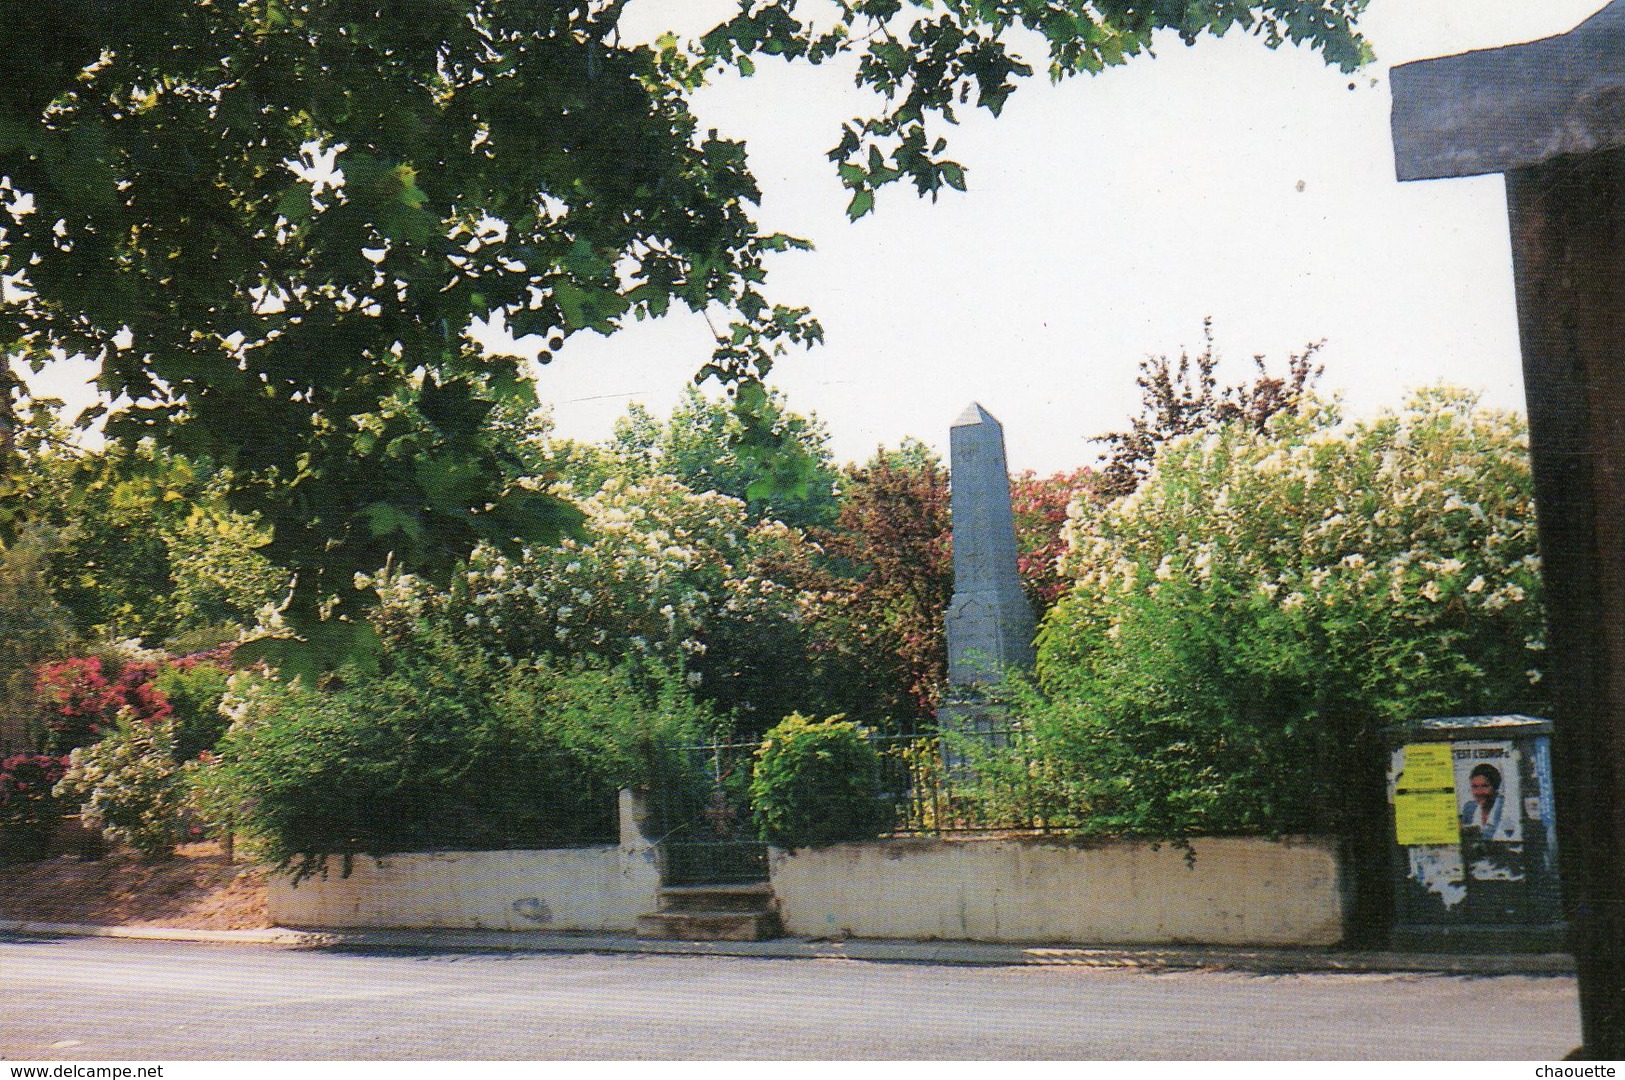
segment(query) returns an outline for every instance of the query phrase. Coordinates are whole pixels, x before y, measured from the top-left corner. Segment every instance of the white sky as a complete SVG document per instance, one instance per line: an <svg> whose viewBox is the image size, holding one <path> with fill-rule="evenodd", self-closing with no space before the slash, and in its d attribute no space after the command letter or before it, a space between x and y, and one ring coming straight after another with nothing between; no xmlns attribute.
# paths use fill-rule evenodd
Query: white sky
<svg viewBox="0 0 1625 1080"><path fill-rule="evenodd" d="M923 203L903 184L881 193L876 214L850 225L843 214L847 196L823 155L860 103L835 72L763 62L756 77L709 90L697 105L705 122L746 141L763 188L762 223L815 241L817 251L782 255L770 267L774 299L812 306L826 328L825 346L784 358L772 376L797 408L827 421L839 459L858 458L911 434L945 451L948 423L976 399L1004 422L1011 467L1052 471L1095 462L1094 435L1124 427L1139 398L1133 380L1143 354L1200 347L1202 317L1213 315L1225 382L1248 377L1254 352L1280 363L1307 341L1325 339L1323 384L1361 413L1400 403L1407 388L1443 380L1482 391L1491 405L1523 407L1503 186L1499 176L1403 184L1394 181L1386 70L1395 63L1563 33L1604 5L1595 0L1373 0L1363 23L1379 62L1350 78L1300 48L1272 51L1237 33L1188 48L1171 36L1152 58L1052 87L1041 74L1020 87L1000 119L966 110L949 152L968 167L969 192ZM664 412L709 348L703 322L680 315L605 339L576 337L540 377L563 434L601 438L630 399ZM672 5L643 0L630 13L655 25Z"/></svg>
<svg viewBox="0 0 1625 1080"><path fill-rule="evenodd" d="M708 87L696 104L703 124L746 142L764 193L761 224L813 240L818 250L776 257L768 286L775 301L811 305L826 329L826 345L783 358L772 377L798 411L817 413L828 425L838 459L855 459L911 434L945 451L948 423L973 399L1004 422L1011 468L1051 471L1094 463L1100 451L1090 438L1124 426L1139 397L1132 381L1143 354L1200 347L1202 317L1213 315L1224 382L1249 377L1251 355L1262 352L1280 368L1288 352L1325 337L1323 388L1340 392L1358 414L1400 403L1407 388L1441 381L1480 390L1490 405L1523 408L1502 179L1491 177L1399 184L1393 178L1387 73L1391 64L1562 33L1604 5L1596 0L1373 0L1362 24L1379 56L1372 69L1346 77L1303 49L1270 50L1238 33L1189 48L1170 36L1154 58L1052 87L1042 75L1024 82L999 119L965 109L949 153L967 166L969 193L949 192L933 206L899 184L881 193L876 214L852 225L843 214L847 197L825 157L843 121L864 107L839 71L763 61L756 76ZM684 312L604 338L580 334L540 373L539 386L565 436L601 439L632 400L664 413L711 349L705 322ZM707 25L734 10L733 0L636 0L627 17L649 33ZM65 364L41 390L76 398L85 365Z"/></svg>

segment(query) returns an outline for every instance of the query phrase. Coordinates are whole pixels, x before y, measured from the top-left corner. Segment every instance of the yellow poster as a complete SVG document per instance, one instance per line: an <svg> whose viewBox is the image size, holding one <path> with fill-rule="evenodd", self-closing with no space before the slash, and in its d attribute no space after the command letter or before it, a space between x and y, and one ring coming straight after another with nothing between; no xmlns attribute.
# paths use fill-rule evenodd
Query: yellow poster
<svg viewBox="0 0 1625 1080"><path fill-rule="evenodd" d="M1418 743L1403 747L1403 766L1396 778L1394 799L1396 842L1402 846L1452 844L1460 843L1460 821L1455 795L1455 779L1451 743Z"/></svg>
<svg viewBox="0 0 1625 1080"><path fill-rule="evenodd" d="M1460 843L1460 824L1453 791L1437 792L1400 792L1394 797L1396 842L1403 846Z"/></svg>
<svg viewBox="0 0 1625 1080"><path fill-rule="evenodd" d="M1452 745L1446 742L1410 744L1404 747L1404 766L1396 780L1396 790L1401 791L1454 791L1455 785Z"/></svg>

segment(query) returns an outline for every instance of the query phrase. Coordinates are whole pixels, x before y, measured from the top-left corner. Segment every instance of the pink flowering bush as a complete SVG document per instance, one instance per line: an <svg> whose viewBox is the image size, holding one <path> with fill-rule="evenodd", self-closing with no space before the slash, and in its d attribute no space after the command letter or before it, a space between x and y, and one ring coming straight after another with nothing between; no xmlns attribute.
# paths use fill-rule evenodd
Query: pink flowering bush
<svg viewBox="0 0 1625 1080"><path fill-rule="evenodd" d="M44 754L17 754L0 760L0 825L9 826L43 824L60 816L64 804L53 795L53 789L66 772L69 764L68 757Z"/></svg>
<svg viewBox="0 0 1625 1080"><path fill-rule="evenodd" d="M35 670L35 686L48 749L57 753L93 743L111 731L120 715L127 714L132 722L148 726L167 721L174 723L178 758L191 759L218 741L228 722L218 711L230 671L230 645L177 658L145 653L141 660L95 655L41 664Z"/></svg>
<svg viewBox="0 0 1625 1080"><path fill-rule="evenodd" d="M94 742L113 727L121 711L128 709L135 722L149 724L169 718L172 710L168 700L155 683L159 665L144 661L118 661L100 656L87 656L39 665L36 675L36 688L42 709L49 750L63 752Z"/></svg>

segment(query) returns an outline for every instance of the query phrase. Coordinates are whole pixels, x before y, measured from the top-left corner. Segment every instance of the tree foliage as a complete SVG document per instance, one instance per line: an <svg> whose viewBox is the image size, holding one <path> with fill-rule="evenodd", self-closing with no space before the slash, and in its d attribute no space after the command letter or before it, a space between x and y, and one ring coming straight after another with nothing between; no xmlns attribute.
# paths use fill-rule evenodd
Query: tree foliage
<svg viewBox="0 0 1625 1080"><path fill-rule="evenodd" d="M738 414L738 405L706 397L698 388L690 386L664 425L637 404L617 424L610 450L622 474L637 477L658 474L671 475L695 492L714 491L744 501L750 519L773 518L799 528L831 524L835 515L838 474L829 451L827 429L815 416L804 416L791 411L782 392L770 392L760 409L769 431L795 453L767 461L761 456L741 457L734 449L749 432Z"/></svg>
<svg viewBox="0 0 1625 1080"><path fill-rule="evenodd" d="M1128 431L1109 433L1098 440L1110 446L1098 491L1106 499L1127 495L1139 485L1151 468L1158 448L1171 440L1227 422L1239 422L1261 433L1274 414L1293 411L1322 374L1322 367L1311 363L1324 342L1306 344L1300 352L1289 355L1286 373L1273 376L1262 354L1253 357L1258 372L1251 385L1243 383L1219 389L1215 372L1219 358L1215 349L1211 317L1203 321L1204 348L1194 357L1183 350L1176 364L1165 354L1147 356L1141 363L1136 382L1142 393L1141 410Z"/></svg>
<svg viewBox="0 0 1625 1080"><path fill-rule="evenodd" d="M898 452L876 454L866 465L849 469L844 480L841 507L834 526L815 535L826 556L811 586L822 598L815 630L823 663L845 674L833 681L847 700L833 700L855 719L880 728L911 730L930 722L946 676L945 614L953 593L952 541L947 473L923 447L906 445Z"/></svg>
<svg viewBox="0 0 1625 1080"><path fill-rule="evenodd" d="M0 269L8 280L1 351L39 367L66 353L97 360L107 400L128 398L109 428L230 469L230 504L272 530L265 555L296 575L288 625L305 640L305 662L352 653L370 641L354 576L386 564L442 582L481 540L508 551L568 534L579 520L557 495L514 484L486 424L497 403L531 400L518 358L479 354L465 336L473 319L496 319L556 350L568 336L666 312L674 303L721 316L716 347L704 370L741 388L745 455L769 456L782 441L763 420L760 385L777 349L821 336L807 312L771 302L762 290L767 255L805 244L757 228L750 209L759 196L741 144L699 129L689 97L724 65L748 74L762 55L809 61L855 56L859 82L881 93L878 114L847 124L832 155L857 217L873 209L875 190L906 178L923 194L965 185L941 135L967 104L998 112L1030 66L1008 44L1027 31L1041 36L1052 77L1096 70L1150 50L1159 29L1185 38L1248 29L1270 46L1302 42L1347 71L1370 55L1352 24L1365 0L1259 0L1140 5L1101 0L1065 7L1012 2L841 0L825 27L809 23L798 0L744 0L737 14L690 44L621 40L622 0L225 0L41 1L9 10L0 32L8 63L0 78ZM0 450L9 450L14 382L6 372Z"/></svg>
<svg viewBox="0 0 1625 1080"><path fill-rule="evenodd" d="M230 510L224 497L230 481L209 466L157 448L148 441L129 446L112 444L93 452L73 445L59 425L48 420L23 426L15 448L23 474L15 479L9 507L14 541L25 534L50 538L45 579L53 601L68 612L75 635L91 643L135 639L153 647L184 633L215 633L217 641L255 623L256 610L286 597L288 578L260 554L269 537L254 521Z"/></svg>
<svg viewBox="0 0 1625 1080"><path fill-rule="evenodd" d="M1018 546L1018 570L1024 590L1037 616L1042 617L1072 584L1060 567L1067 548L1064 537L1070 506L1077 500L1102 502L1103 475L1085 467L1041 477L1030 470L1011 476L1011 499Z"/></svg>
<svg viewBox="0 0 1625 1080"><path fill-rule="evenodd" d="M74 639L71 615L56 601L49 586L49 557L59 544L58 532L36 524L19 534L9 546L0 547L0 640L6 644L0 651L0 754L23 749L34 741L31 737L40 710L36 689L35 667L41 662L65 655Z"/></svg>

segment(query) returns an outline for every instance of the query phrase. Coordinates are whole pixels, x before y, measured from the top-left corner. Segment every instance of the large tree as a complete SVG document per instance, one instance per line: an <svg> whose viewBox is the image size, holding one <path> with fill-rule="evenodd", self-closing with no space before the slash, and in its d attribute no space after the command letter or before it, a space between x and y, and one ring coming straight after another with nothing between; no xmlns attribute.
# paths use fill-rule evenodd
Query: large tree
<svg viewBox="0 0 1625 1080"><path fill-rule="evenodd" d="M747 432L734 409L690 385L666 422L661 424L645 407L634 403L617 425L609 449L619 471L630 476L671 475L696 492L713 491L745 501L751 520L774 519L799 528L830 525L836 515L838 472L828 447L828 432L816 415L805 416L791 410L782 392L771 391L760 413L786 452L773 462L742 458L732 449ZM794 484L774 484L775 468L794 469Z"/></svg>
<svg viewBox="0 0 1625 1080"><path fill-rule="evenodd" d="M847 124L832 155L858 217L872 210L876 188L907 178L922 194L965 185L941 135L967 104L997 111L1031 68L1010 42L1035 31L1055 79L1148 53L1160 29L1193 40L1241 27L1271 45L1302 42L1347 71L1370 55L1352 24L1366 0L945 0L838 0L826 25L811 25L799 0L742 0L738 14L691 43L622 41L622 0L42 0L9 8L0 30L6 63L0 73L0 259L6 315L0 351L38 366L69 353L98 360L108 401L127 401L109 425L117 436L155 435L164 446L231 469L233 504L273 530L265 554L297 575L288 620L316 652L342 656L367 637L354 575L385 563L443 580L480 539L510 550L569 531L578 518L559 497L514 482L484 424L495 403L533 395L518 358L481 354L465 335L472 319L499 316L518 335L539 335L550 351L579 331L613 332L627 317L661 316L674 302L714 315L718 345L703 371L740 387L745 453L771 453L775 444L758 382L785 343L816 341L821 330L805 311L771 303L762 290L766 255L801 242L759 230L750 210L759 195L741 144L701 131L688 100L711 73L730 66L748 74L761 55L814 62L855 55L858 82L881 92L878 113ZM0 452L8 451L15 378L0 364Z"/></svg>
<svg viewBox="0 0 1625 1080"><path fill-rule="evenodd" d="M943 623L953 590L948 474L925 446L908 439L897 452L880 451L863 466L847 468L839 514L833 527L814 533L826 556L810 583L822 599L815 630L818 652L830 675L832 698L847 715L884 730L913 730L931 721L945 681L947 657Z"/></svg>
<svg viewBox="0 0 1625 1080"><path fill-rule="evenodd" d="M189 651L234 636L240 628L253 626L260 607L278 602L287 591L287 580L255 550L268 538L251 520L228 510L222 498L230 480L206 466L144 443L89 451L72 443L58 425L36 421L19 428L18 459L25 466L10 495L27 527L18 531L38 544L47 536L45 580L54 604L64 609L78 638L91 643L139 638L149 648L164 644Z"/></svg>

